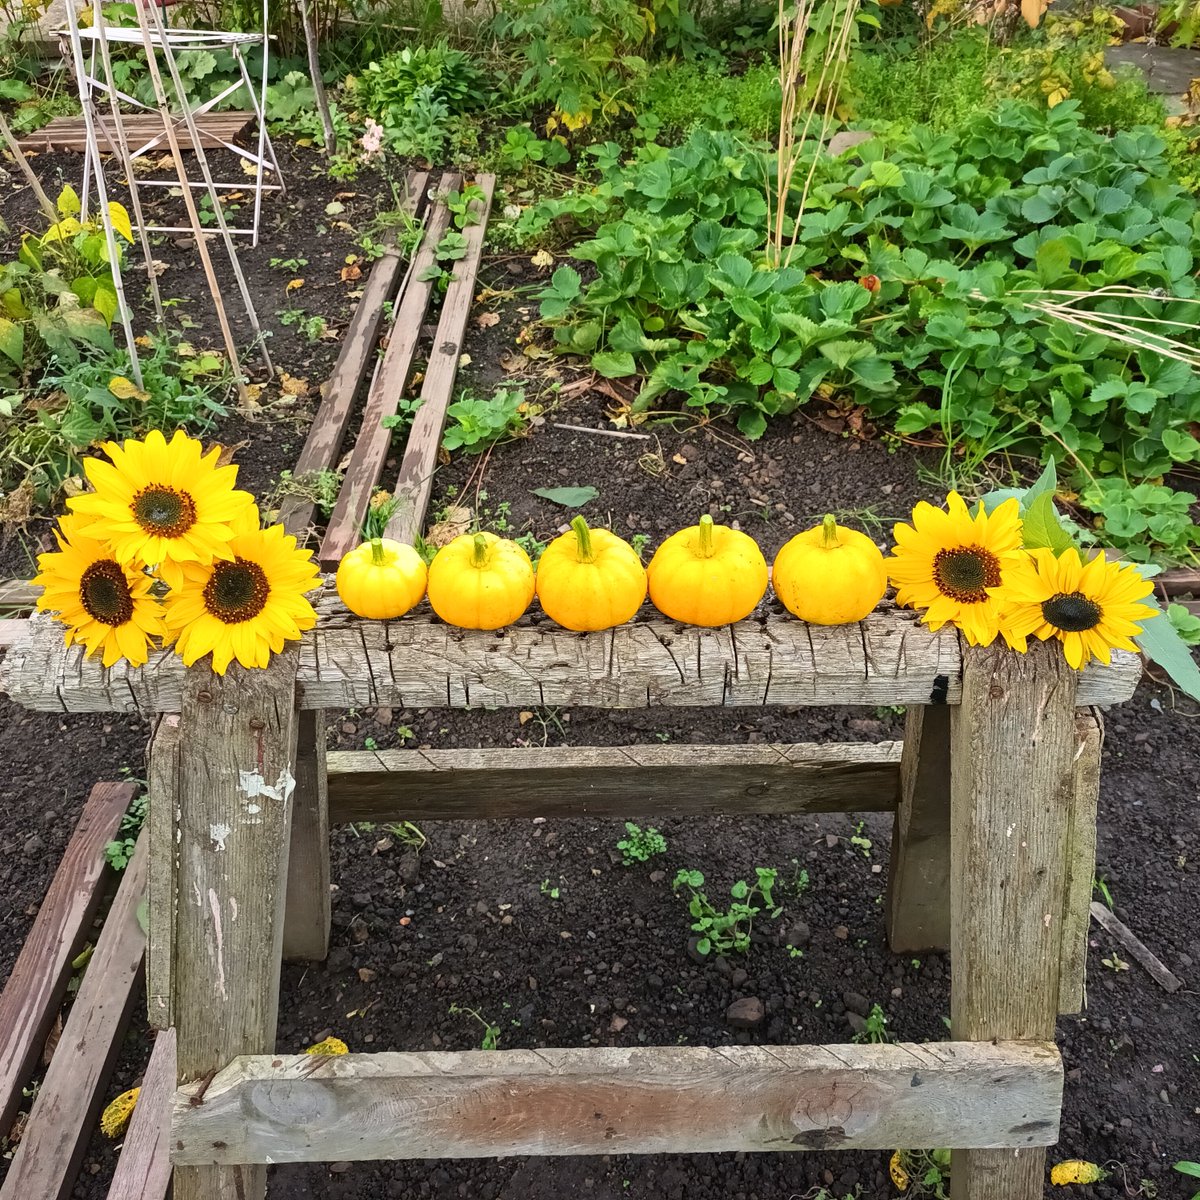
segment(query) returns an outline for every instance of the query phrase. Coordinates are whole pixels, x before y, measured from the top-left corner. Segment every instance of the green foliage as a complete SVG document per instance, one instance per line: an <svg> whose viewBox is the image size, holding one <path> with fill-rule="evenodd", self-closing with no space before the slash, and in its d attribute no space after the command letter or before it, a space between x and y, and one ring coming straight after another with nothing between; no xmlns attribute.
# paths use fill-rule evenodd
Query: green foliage
<svg viewBox="0 0 1200 1200"><path fill-rule="evenodd" d="M448 1010L451 1015L469 1015L482 1026L483 1032L480 1046L481 1050L489 1051L498 1049L500 1043L501 1031L500 1027L488 1021L475 1009L452 1004Z"/></svg>
<svg viewBox="0 0 1200 1200"><path fill-rule="evenodd" d="M551 167L559 166L569 161L571 153L559 138L540 139L527 124L508 127L504 143L499 146L500 162L510 171L521 172L536 164Z"/></svg>
<svg viewBox="0 0 1200 1200"><path fill-rule="evenodd" d="M1195 495L1155 483L1145 482L1132 485L1122 477L1099 478L1083 491L1081 502L1098 515L1095 522L1103 541L1133 560L1181 561L1195 558L1194 547L1200 545L1200 529L1192 522L1190 508L1196 501Z"/></svg>
<svg viewBox="0 0 1200 1200"><path fill-rule="evenodd" d="M657 52L683 52L695 46L697 27L685 0L500 0L494 26L499 37L511 43L523 66L515 90L536 104L550 104L566 128L576 130L593 121L631 111L630 91L648 71L647 57Z"/></svg>
<svg viewBox="0 0 1200 1200"><path fill-rule="evenodd" d="M133 856L138 836L149 813L150 798L146 792L140 792L131 802L119 825L116 838L105 844L104 857L109 866L118 871L124 870Z"/></svg>
<svg viewBox="0 0 1200 1200"><path fill-rule="evenodd" d="M477 398L464 389L457 401L447 408L448 422L442 445L448 451L462 449L471 454L482 453L500 440L521 434L527 428L527 420L523 410L525 403L524 389L517 387L498 387L491 399Z"/></svg>
<svg viewBox="0 0 1200 1200"><path fill-rule="evenodd" d="M673 892L685 885L690 891L689 912L693 919L692 930L700 935L695 948L697 953L706 955L715 950L719 955L734 952L745 953L749 949L754 918L767 909L773 919L782 912L782 907L776 905L773 895L777 874L775 869L757 867L755 885L739 879L730 890L732 902L726 911L716 909L701 890L705 881L704 875L698 870L680 869L673 882Z"/></svg>
<svg viewBox="0 0 1200 1200"><path fill-rule="evenodd" d="M1189 646L1200 645L1200 617L1196 616L1183 604L1171 603L1167 609L1167 616L1171 624L1182 641Z"/></svg>
<svg viewBox="0 0 1200 1200"><path fill-rule="evenodd" d="M1200 415L1200 380L1189 365L1157 353L1166 321L1192 327L1194 318L1197 203L1171 180L1162 139L1144 127L1108 137L1084 129L1074 100L1048 110L1010 101L972 118L953 135L919 129L888 144L877 138L851 157L820 162L791 268L765 266L761 157L726 134L698 131L675 150L646 147L627 165L609 164L597 188L536 206L518 221L530 232L569 219L595 235L574 250L595 271L588 283L571 267L561 267L541 293L541 311L562 351L586 355L600 375L645 377L633 408L643 412L668 393L709 414L733 414L745 436L761 436L771 416L789 413L815 393L866 406L909 436L937 429L975 457L999 448L1069 460L1094 476L1119 474L1133 481L1159 477L1176 463L1200 461L1200 442L1191 433ZM1038 304L1063 291L1082 294L1076 309L1097 317L1088 329L1046 313ZM881 281L874 291L858 283L869 274Z"/></svg>
<svg viewBox="0 0 1200 1200"><path fill-rule="evenodd" d="M659 65L644 79L635 105L644 126L650 113L659 124L662 134L674 138L684 137L694 128L737 131L755 139L767 139L778 126L781 98L777 66L771 62L750 64L739 74L733 73L727 64L687 60Z"/></svg>
<svg viewBox="0 0 1200 1200"><path fill-rule="evenodd" d="M626 837L617 842L617 849L621 851L623 856L623 865L630 866L636 863L644 863L654 856L666 852L666 838L654 827L641 828L636 823L625 821Z"/></svg>
<svg viewBox="0 0 1200 1200"><path fill-rule="evenodd" d="M1195 1179L1200 1179L1200 1163L1193 1161L1182 1160L1173 1164L1173 1169L1183 1175ZM1192 1196L1191 1200L1200 1200L1200 1191L1198 1191Z"/></svg>
<svg viewBox="0 0 1200 1200"><path fill-rule="evenodd" d="M854 1035L854 1042L885 1043L891 1041L892 1037L887 1030L888 1020L884 1009L876 1002L865 1019L865 1028Z"/></svg>

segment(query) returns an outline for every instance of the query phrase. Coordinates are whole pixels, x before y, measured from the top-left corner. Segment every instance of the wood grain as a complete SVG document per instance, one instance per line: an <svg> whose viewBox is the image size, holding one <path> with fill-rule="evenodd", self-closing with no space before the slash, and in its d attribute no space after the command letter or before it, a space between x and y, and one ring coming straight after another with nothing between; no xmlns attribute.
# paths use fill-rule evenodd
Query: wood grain
<svg viewBox="0 0 1200 1200"><path fill-rule="evenodd" d="M340 351L293 473L297 479L336 467L357 394L375 358L386 307L393 297L400 282L404 253L390 238L383 253L371 266L362 294L343 338ZM284 498L277 518L294 537L304 539L314 518L314 502L305 496L294 494ZM423 210L429 179L428 171L408 174L400 209L416 216Z"/></svg>
<svg viewBox="0 0 1200 1200"><path fill-rule="evenodd" d="M954 1038L1052 1040L1059 1007L1058 987L1070 812L1075 781L1077 677L1055 647L1042 644L1019 656L998 645L965 653L962 702L951 714L951 824L953 851L951 870L951 1015ZM952 1200L1037 1200L1041 1197L1045 1150L1029 1149L1011 1153L956 1151L952 1157Z"/></svg>
<svg viewBox="0 0 1200 1200"><path fill-rule="evenodd" d="M181 1082L201 1079L239 1053L271 1053L275 1038L292 799L296 772L297 722L293 706L296 650L290 646L264 669L246 670L234 664L223 678L203 666L188 671L183 696L177 789L180 838L173 975L178 1077ZM262 1200L266 1188L264 1167L177 1168L173 1185L174 1200Z"/></svg>
<svg viewBox="0 0 1200 1200"><path fill-rule="evenodd" d="M37 130L18 139L20 149L42 152L71 151L86 151L86 133L83 117L59 116ZM201 144L204 149L224 149L224 143L235 139L255 117L251 111L226 110L218 112L197 113L194 118L201 137ZM122 119L128 143L133 147L163 136L162 119L157 112L147 113L125 113ZM100 152L115 154L119 151L110 141L102 121L96 129ZM185 140L180 147L186 151L192 149L190 141Z"/></svg>
<svg viewBox="0 0 1200 1200"><path fill-rule="evenodd" d="M173 1028L158 1032L140 1088L137 1104L123 1139L119 1158L108 1192L108 1200L163 1200L169 1187L172 1170L170 1159L170 1120L176 1073L175 1034Z"/></svg>
<svg viewBox="0 0 1200 1200"><path fill-rule="evenodd" d="M384 418L394 414L407 385L421 339L421 326L434 289L435 278L424 278L435 264L437 246L450 226L451 216L444 199L437 199L430 208L420 246L415 252L407 281L397 303L385 355L367 396L361 423L335 507L331 513L319 552L319 559L326 569L335 569L341 558L361 540L361 530L372 492L381 477L393 433L382 424ZM458 187L462 179L455 173L442 174L434 195L442 195Z"/></svg>
<svg viewBox="0 0 1200 1200"><path fill-rule="evenodd" d="M22 1088L27 1084L37 1064L49 1030L60 1007L71 975L71 961L81 950L111 875L104 860L104 846L112 839L137 789L130 783L99 783L92 789L62 859L0 997L0 1138L8 1133L22 1100Z"/></svg>
<svg viewBox="0 0 1200 1200"><path fill-rule="evenodd" d="M452 400L469 315L495 186L495 176L481 173L474 181L484 198L471 204L469 210L476 220L465 228L466 253L455 265L452 279L447 288L434 343L429 356L421 392L421 403L411 427L393 494L399 504L387 528L388 537L411 545L423 530L446 419L446 411Z"/></svg>
<svg viewBox="0 0 1200 1200"><path fill-rule="evenodd" d="M948 705L908 707L901 770L901 794L893 831L888 888L887 925L888 942L893 954L948 949L950 940L949 882L950 878L950 710Z"/></svg>
<svg viewBox="0 0 1200 1200"><path fill-rule="evenodd" d="M1100 784L1103 735L1103 720L1098 710L1079 710L1076 715L1076 747L1074 765L1074 785L1069 816L1067 874L1065 882L1059 976L1059 1013L1077 1014L1083 1011L1086 995L1086 968L1091 915L1089 909L1094 886L1097 830L1097 812Z"/></svg>
<svg viewBox="0 0 1200 1200"><path fill-rule="evenodd" d="M331 926L329 815L325 713L319 709L299 713L296 779L288 861L283 947L284 958L290 960L323 961L328 954Z"/></svg>
<svg viewBox="0 0 1200 1200"><path fill-rule="evenodd" d="M162 714L157 723L147 751L149 806L148 822L150 849L147 907L146 987L148 1024L155 1029L164 1030L172 1026L174 1018L173 970L176 905L175 885L179 853L179 826L178 797L180 718L177 714Z"/></svg>
<svg viewBox="0 0 1200 1200"><path fill-rule="evenodd" d="M149 838L144 832L125 871L64 1027L59 1046L48 1067L0 1193L1 1200L62 1200L69 1196L100 1111L106 1099L105 1090L132 1009L143 960L145 937L136 915L145 893Z"/></svg>
<svg viewBox="0 0 1200 1200"><path fill-rule="evenodd" d="M330 808L332 822L594 816L626 818L673 815L893 811L898 798L900 743L822 745L715 745L363 751L335 752L328 754Z"/></svg>
<svg viewBox="0 0 1200 1200"><path fill-rule="evenodd" d="M681 627L656 616L598 634L573 634L543 619L493 633L458 630L434 621L423 611L397 622L366 622L328 610L301 644L298 684L301 707L332 709L369 706L466 708L475 705L524 708L588 706L610 708L860 704L864 705L925 704L935 695L956 706L961 696L961 655L958 638L949 627L933 634L903 611L884 608L852 626L814 627L775 612L717 630ZM84 660L79 647L65 648L59 627L44 615L30 618L30 638L0 660L0 690L27 708L43 711L179 712L185 669L170 651L157 651L143 669L120 663L105 672L95 660ZM1139 657L1118 651L1111 666L1093 665L1079 677L1079 704L1117 704L1131 696L1142 671Z"/></svg>
<svg viewBox="0 0 1200 1200"><path fill-rule="evenodd" d="M183 1088L176 1099L172 1129L176 1163L250 1161L278 1163L406 1158L854 1149L892 1150L896 1146L1036 1146L1057 1140L1062 1064L1053 1044L924 1044L686 1048L678 1047L520 1050L367 1055L250 1057L235 1060L212 1080L199 1104L190 1103L196 1089Z"/></svg>

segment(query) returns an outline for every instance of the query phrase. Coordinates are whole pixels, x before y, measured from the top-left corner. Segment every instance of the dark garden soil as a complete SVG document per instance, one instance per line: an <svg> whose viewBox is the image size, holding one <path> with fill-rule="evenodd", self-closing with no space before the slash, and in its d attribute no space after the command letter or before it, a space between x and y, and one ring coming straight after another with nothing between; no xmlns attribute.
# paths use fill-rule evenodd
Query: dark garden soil
<svg viewBox="0 0 1200 1200"><path fill-rule="evenodd" d="M483 1020L500 1028L500 1047L842 1042L853 1037L874 1002L886 1009L891 1033L907 1041L947 1037L948 957L891 955L882 924L891 822L834 815L817 818L712 818L664 820L665 856L626 868L615 848L621 823L591 820L429 823L419 852L388 827L342 827L333 834L333 948L326 963L284 967L278 1048L295 1052L332 1032L358 1051L476 1048ZM458 456L438 474L434 506L469 505L486 522L547 540L572 513L532 494L532 488L592 485L600 495L583 511L628 537L644 533L652 544L707 510L748 530L771 555L790 533L832 510L883 540L893 519L936 490L921 472L936 461L864 433L857 416L810 407L750 445L725 423L630 428L642 438L561 429L562 424L609 430L623 397L584 387L563 363L551 377L516 344L533 304L522 294L484 301L473 319L462 383L482 391L501 378L523 377L537 420L531 433L480 457ZM1068 1074L1061 1140L1051 1158L1081 1157L1112 1165L1112 1180L1071 1194L1096 1200L1157 1193L1164 1200L1190 1195L1169 1164L1200 1152L1200 1043L1196 991L1200 946L1199 713L1150 680L1130 702L1108 713L1098 860L1119 914L1186 984L1169 996L1136 964L1115 971L1111 939L1094 926L1087 1016L1060 1020L1059 1038ZM815 1195L818 1188L878 1200L892 1195L885 1153L562 1158L275 1167L268 1194L286 1200L376 1200L387 1197L551 1200L566 1195L673 1200L784 1200ZM330 714L331 748L862 740L899 737L902 719L892 710L844 709L462 712L376 709ZM133 718L28 715L0 698L0 807L8 833L0 867L0 979L6 978L92 783L143 772L146 726ZM297 302L344 327L352 297L336 278L351 235L312 233L333 190L320 180L257 252L263 316ZM679 867L703 870L714 901L759 866L779 869L783 915L759 923L748 955L698 962L689 957L686 903L670 886ZM247 486L265 489L296 457L313 398L221 424L223 439L250 443L237 454ZM337 344L310 346L288 328L271 344L280 367L315 384L325 376ZM74 1196L94 1200L105 1195L117 1148L96 1135ZM110 1092L136 1084L151 1042L139 1019L129 1033ZM527 258L489 264L485 297L536 281ZM282 295L289 276L261 265L283 250L311 259L296 301ZM762 1014L748 1029L728 1016L735 1000ZM477 319L495 306L500 322Z"/></svg>

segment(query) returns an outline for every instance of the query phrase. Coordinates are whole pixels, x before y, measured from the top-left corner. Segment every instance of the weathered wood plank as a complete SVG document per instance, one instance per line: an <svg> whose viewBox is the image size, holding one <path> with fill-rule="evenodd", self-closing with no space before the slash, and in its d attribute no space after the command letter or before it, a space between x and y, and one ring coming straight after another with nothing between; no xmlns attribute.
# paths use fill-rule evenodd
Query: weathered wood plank
<svg viewBox="0 0 1200 1200"><path fill-rule="evenodd" d="M893 831L888 889L888 943L894 953L948 949L950 938L949 886L950 876L950 708L946 705L910 706L907 712L901 775L901 794Z"/></svg>
<svg viewBox="0 0 1200 1200"><path fill-rule="evenodd" d="M237 1054L271 1053L275 1038L292 799L297 763L297 719L293 708L296 650L291 646L260 671L233 666L223 678L202 666L187 673L181 710L177 790L180 832L173 981L179 1083L203 1078ZM173 1200L262 1200L266 1188L264 1167L195 1167L175 1171Z"/></svg>
<svg viewBox="0 0 1200 1200"><path fill-rule="evenodd" d="M150 1028L165 1030L173 1024L174 1014L173 970L176 904L175 882L179 852L178 772L179 768L180 717L170 713L161 715L151 739L147 754L148 771L150 860L148 884L146 974L147 1015Z"/></svg>
<svg viewBox="0 0 1200 1200"><path fill-rule="evenodd" d="M66 991L73 958L79 953L101 900L107 876L103 847L112 839L137 789L131 783L99 783L93 788L33 924L0 997L0 1138L8 1133L22 1100L22 1088L28 1083Z"/></svg>
<svg viewBox="0 0 1200 1200"><path fill-rule="evenodd" d="M382 424L384 417L393 415L406 386L421 338L421 326L433 292L435 278L423 278L435 264L437 247L451 223L451 215L443 198L432 205L425 226L422 242L414 255L408 281L398 301L384 358L367 396L362 421L338 497L321 543L319 559L327 569L335 569L343 556L358 543L372 491L381 477L393 433ZM460 176L449 172L442 176L435 194L443 194L459 186Z"/></svg>
<svg viewBox="0 0 1200 1200"><path fill-rule="evenodd" d="M1059 972L1070 809L1075 782L1077 676L1055 647L1042 644L1019 656L1000 646L965 652L962 703L951 713L951 1014L954 1038L1052 1040L1059 1007ZM951 1170L953 1200L1038 1200L1043 1193L1044 1149L1008 1151L955 1150Z"/></svg>
<svg viewBox="0 0 1200 1200"><path fill-rule="evenodd" d="M322 961L328 955L331 927L329 804L326 758L326 723L324 710L308 710L299 714L296 780L289 852L283 942L283 956L289 960Z"/></svg>
<svg viewBox="0 0 1200 1200"><path fill-rule="evenodd" d="M489 819L512 817L613 817L769 813L893 811L896 807L899 778L900 743L874 744L709 745L430 750L342 751L328 754L330 811L335 824L355 821Z"/></svg>
<svg viewBox="0 0 1200 1200"><path fill-rule="evenodd" d="M21 149L42 152L86 150L86 133L82 117L62 116L52 119L48 124L17 140ZM232 141L254 118L254 112L227 110L195 115L203 149L224 149L224 141ZM156 113L126 113L123 119L127 140L134 146L162 135L163 127L161 117ZM100 152L116 154L118 148L112 145L102 123L97 130ZM192 149L190 141L185 140L181 147L185 151Z"/></svg>
<svg viewBox="0 0 1200 1200"><path fill-rule="evenodd" d="M483 173L474 179L484 198L471 204L469 211L476 219L463 230L467 248L463 258L455 264L453 277L447 289L434 342L422 384L421 403L412 423L393 495L399 503L386 531L389 537L411 545L423 529L446 418L446 411L451 402L480 261L495 185L495 176Z"/></svg>
<svg viewBox="0 0 1200 1200"><path fill-rule="evenodd" d="M143 959L145 938L137 918L137 909L144 897L148 856L148 837L143 834L125 871L64 1028L59 1048L50 1063L33 1105L28 1122L0 1192L0 1200L56 1200L69 1196L105 1097L104 1090L117 1057L133 1003Z"/></svg>
<svg viewBox="0 0 1200 1200"><path fill-rule="evenodd" d="M402 250L390 242L383 254L371 265L366 284L342 341L342 346L295 468L294 475L299 478L336 466L357 393L373 362L387 304L391 301L399 284L404 260ZM303 539L314 517L314 503L302 494L284 497L277 517L291 535ZM427 191L429 172L418 172L407 177L401 209L415 216L422 211Z"/></svg>
<svg viewBox="0 0 1200 1200"><path fill-rule="evenodd" d="M1069 817L1067 875L1065 882L1059 976L1059 1012L1065 1014L1077 1014L1083 1010L1086 993L1086 968L1090 923L1090 906L1094 883L1097 828L1097 812L1100 784L1103 735L1103 721L1098 711L1080 710L1076 715L1076 748L1074 766L1074 786Z"/></svg>
<svg viewBox="0 0 1200 1200"><path fill-rule="evenodd" d="M6 650L24 641L28 634L28 627L25 619L20 618L16 619L0 619L0 650Z"/></svg>
<svg viewBox="0 0 1200 1200"><path fill-rule="evenodd" d="M0 581L0 615L14 616L30 612L35 608L38 592L29 581L16 579Z"/></svg>
<svg viewBox="0 0 1200 1200"><path fill-rule="evenodd" d="M1054 1045L940 1043L923 1045L520 1050L367 1055L248 1057L236 1060L218 1074L194 1105L195 1088L183 1088L176 1099L171 1133L177 1163L345 1161L406 1158L854 1149L892 1149L896 1146L1031 1146L1052 1143L1057 1136L1063 1069Z"/></svg>
<svg viewBox="0 0 1200 1200"><path fill-rule="evenodd" d="M957 636L949 627L933 634L904 612L884 607L853 627L814 627L775 612L720 629L683 628L656 616L597 634L573 634L542 619L494 633L459 630L437 622L423 612L396 622L367 622L327 612L301 645L298 685L302 708L496 706L500 707L587 706L609 708L859 704L925 704L935 697L955 706L961 697L961 653ZM185 670L171 651L157 651L143 669L120 664L105 672L94 659L85 661L79 647L65 648L58 625L41 615L30 618L30 638L0 660L0 689L27 708L44 711L179 712ZM1093 665L1079 675L1080 705L1120 703L1132 694L1142 671L1138 656L1118 651L1111 666Z"/></svg>
<svg viewBox="0 0 1200 1200"><path fill-rule="evenodd" d="M171 1105L175 1091L175 1033L172 1028L158 1033L141 1086L136 1107L125 1135L115 1171L108 1192L108 1200L163 1200L167 1193L172 1173L169 1138Z"/></svg>

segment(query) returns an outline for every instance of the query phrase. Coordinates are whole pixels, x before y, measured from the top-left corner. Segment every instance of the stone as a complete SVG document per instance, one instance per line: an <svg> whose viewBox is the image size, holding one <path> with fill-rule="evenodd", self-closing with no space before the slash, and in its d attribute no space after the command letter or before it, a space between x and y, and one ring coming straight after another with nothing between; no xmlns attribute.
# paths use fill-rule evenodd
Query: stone
<svg viewBox="0 0 1200 1200"><path fill-rule="evenodd" d="M843 1001L847 1009L864 1017L868 1016L871 1010L870 1002L866 997L859 993L851 991L843 992Z"/></svg>
<svg viewBox="0 0 1200 1200"><path fill-rule="evenodd" d="M793 922L785 935L785 945L794 948L805 948L811 940L811 932L807 923L802 920L798 920Z"/></svg>
<svg viewBox="0 0 1200 1200"><path fill-rule="evenodd" d="M726 1022L731 1028L748 1030L757 1028L763 1022L765 1015L765 1008L762 1000L756 997L744 997L733 1002L726 1011Z"/></svg>
<svg viewBox="0 0 1200 1200"><path fill-rule="evenodd" d="M419 856L414 851L407 851L401 857L397 868L401 883L407 886L413 886L418 882L420 874ZM486 912L486 905L484 911Z"/></svg>

